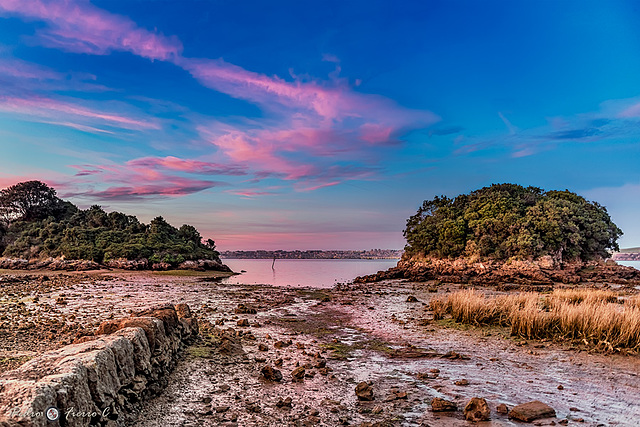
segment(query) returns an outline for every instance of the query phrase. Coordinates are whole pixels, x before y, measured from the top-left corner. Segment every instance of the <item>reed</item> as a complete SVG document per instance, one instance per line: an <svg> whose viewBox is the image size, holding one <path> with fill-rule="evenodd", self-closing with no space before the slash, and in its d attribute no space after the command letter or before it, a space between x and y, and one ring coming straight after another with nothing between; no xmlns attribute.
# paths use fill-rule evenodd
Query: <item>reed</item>
<svg viewBox="0 0 640 427"><path fill-rule="evenodd" d="M527 293L493 296L488 296L477 290L463 290L431 301L430 306L434 314L434 319L441 319L448 314L457 322L478 325L498 325L511 327L511 334L529 339L560 338L580 341L600 349L612 351L621 349L640 350L640 296L631 297L623 303L614 292L605 290L585 289L556 290L549 294Z"/></svg>

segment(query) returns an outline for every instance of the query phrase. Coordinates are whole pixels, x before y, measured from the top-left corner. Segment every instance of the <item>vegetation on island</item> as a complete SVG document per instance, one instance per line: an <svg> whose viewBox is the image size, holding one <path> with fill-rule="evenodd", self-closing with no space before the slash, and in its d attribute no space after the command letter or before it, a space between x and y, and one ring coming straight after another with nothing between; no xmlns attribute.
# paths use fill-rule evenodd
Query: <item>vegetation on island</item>
<svg viewBox="0 0 640 427"><path fill-rule="evenodd" d="M203 244L201 234L191 225L183 225L176 229L159 215L148 224L141 223L136 217L118 212L106 212L99 206L95 205L83 211L71 203L58 198L54 189L39 181L28 181L0 190L0 256L27 259L50 257L89 260L99 263L117 259L136 260L145 259L152 263L166 263L175 266L187 260L213 260L220 262L214 241L209 239Z"/></svg>
<svg viewBox="0 0 640 427"><path fill-rule="evenodd" d="M404 233L407 243L405 250L407 254L439 258L454 258L463 257L500 260L514 259L535 259L548 254L557 262L570 261L584 261L608 258L611 250L619 250L617 240L623 233L612 221L605 207L590 201L570 191L546 191L536 187L524 187L513 184L495 184L466 194L460 195L452 199L444 196L425 201L414 216L409 217Z"/></svg>

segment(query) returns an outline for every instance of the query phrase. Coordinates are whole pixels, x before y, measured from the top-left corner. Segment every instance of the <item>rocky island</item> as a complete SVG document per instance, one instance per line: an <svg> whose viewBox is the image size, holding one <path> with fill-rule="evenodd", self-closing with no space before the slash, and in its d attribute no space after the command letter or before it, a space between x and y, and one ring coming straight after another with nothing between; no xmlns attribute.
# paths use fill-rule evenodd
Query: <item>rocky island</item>
<svg viewBox="0 0 640 427"><path fill-rule="evenodd" d="M95 205L83 211L71 203L58 198L54 189L39 181L28 181L0 190L0 269L93 270L106 267L129 270L164 270L175 269L210 270L226 272L232 271L221 262L213 240L209 239L203 244L201 234L192 225L184 224L178 229L169 224L160 215L147 224L141 223L136 217L118 212L107 213L99 206Z"/></svg>

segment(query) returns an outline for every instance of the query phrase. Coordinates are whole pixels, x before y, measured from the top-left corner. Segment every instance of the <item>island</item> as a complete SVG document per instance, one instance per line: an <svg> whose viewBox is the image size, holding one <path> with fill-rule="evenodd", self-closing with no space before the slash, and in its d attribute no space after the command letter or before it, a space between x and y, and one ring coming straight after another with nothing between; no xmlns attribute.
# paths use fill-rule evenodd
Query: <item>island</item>
<svg viewBox="0 0 640 427"><path fill-rule="evenodd" d="M54 189L39 181L26 181L0 190L0 268L11 269L88 270L105 267L132 270L158 270L181 269L231 271L221 262L213 239L207 239L205 243L195 227L185 224L178 228L171 225L160 215L147 224L143 224L134 216L118 212L105 212L98 204L84 210L67 201L58 198Z"/></svg>

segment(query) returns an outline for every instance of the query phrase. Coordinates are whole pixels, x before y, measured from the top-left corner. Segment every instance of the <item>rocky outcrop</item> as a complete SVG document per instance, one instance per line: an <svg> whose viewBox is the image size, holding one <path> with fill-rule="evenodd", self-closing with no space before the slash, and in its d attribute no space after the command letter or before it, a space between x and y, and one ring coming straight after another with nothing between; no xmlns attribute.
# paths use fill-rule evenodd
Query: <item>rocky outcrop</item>
<svg viewBox="0 0 640 427"><path fill-rule="evenodd" d="M173 369L184 346L196 338L198 331L198 323L184 303L174 306L161 306L135 313L132 317L108 321L101 324L95 336L85 336L73 344L45 353L14 370L0 375L0 427L26 426L63 426L122 425L132 417L136 402L161 392L167 384L167 375ZM52 420L57 412L59 418Z"/></svg>
<svg viewBox="0 0 640 427"><path fill-rule="evenodd" d="M38 270L42 269L58 271L58 270L71 271L80 271L95 270L101 268L100 264L89 260L67 260L59 258L31 259L30 260L17 258L0 258L0 269Z"/></svg>
<svg viewBox="0 0 640 427"><path fill-rule="evenodd" d="M105 261L103 264L88 260L70 260L59 258L31 259L9 258L0 258L0 269L25 270L51 270L80 271L97 270L103 268L111 268L129 270L165 270L178 269L204 271L214 271L231 272L231 269L220 261L211 259L204 259L185 261L177 265L162 262L158 263L151 263L148 259L129 260L122 258Z"/></svg>
<svg viewBox="0 0 640 427"><path fill-rule="evenodd" d="M447 259L419 258L403 258L397 266L385 271L381 271L376 274L356 278L353 283L364 283L392 279L404 279L420 282L424 282L434 280L447 283L467 283L477 285L491 285L510 284L530 286L550 286L556 283L576 284L586 282L606 282L622 284L635 284L640 283L640 270L616 264L614 261L599 261L572 263L556 264L551 257L543 257L535 261L519 260L497 261L475 261L463 258L451 260Z"/></svg>

